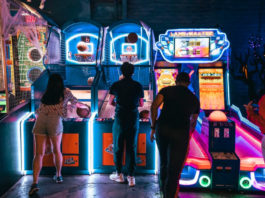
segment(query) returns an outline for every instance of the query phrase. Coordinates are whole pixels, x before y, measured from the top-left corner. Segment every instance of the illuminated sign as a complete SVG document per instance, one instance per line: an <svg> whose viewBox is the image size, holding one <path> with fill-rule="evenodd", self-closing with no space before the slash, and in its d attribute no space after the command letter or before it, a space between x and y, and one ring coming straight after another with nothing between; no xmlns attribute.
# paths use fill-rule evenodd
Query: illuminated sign
<svg viewBox="0 0 265 198"><path fill-rule="evenodd" d="M123 43L122 46L122 54L127 55L133 55L137 54L137 47L136 43L134 44L127 43Z"/></svg>
<svg viewBox="0 0 265 198"><path fill-rule="evenodd" d="M150 51L149 44L148 40L138 34L138 39L137 43L132 44L130 43L125 43L126 37L127 39L128 34L121 34L111 39L110 44L110 61L116 64L123 64L123 62L130 62L136 65L143 64L149 64L150 59L149 55Z"/></svg>
<svg viewBox="0 0 265 198"><path fill-rule="evenodd" d="M201 109L208 110L221 110L225 109L224 96L224 87L223 70L221 69L199 69L199 89L200 97Z"/></svg>
<svg viewBox="0 0 265 198"><path fill-rule="evenodd" d="M185 38L175 38L175 44L174 42L175 52L175 57L177 58L196 57L200 58L209 57L209 38L187 38L183 37Z"/></svg>
<svg viewBox="0 0 265 198"><path fill-rule="evenodd" d="M225 51L228 49L230 44L225 33L220 32L218 29L173 29L168 31L164 34L159 35L159 40L156 44L156 46L161 53L161 54L166 61L172 63L211 63L216 61L220 59Z"/></svg>

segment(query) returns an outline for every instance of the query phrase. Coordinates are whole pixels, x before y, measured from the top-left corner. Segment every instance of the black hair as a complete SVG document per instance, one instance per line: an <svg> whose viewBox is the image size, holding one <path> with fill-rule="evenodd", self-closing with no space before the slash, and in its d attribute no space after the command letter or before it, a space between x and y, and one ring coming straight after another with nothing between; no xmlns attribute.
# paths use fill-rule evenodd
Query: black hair
<svg viewBox="0 0 265 198"><path fill-rule="evenodd" d="M190 78L188 73L184 72L180 72L177 76L176 79L176 83L190 83Z"/></svg>
<svg viewBox="0 0 265 198"><path fill-rule="evenodd" d="M61 100L64 99L64 89L65 89L62 77L58 74L52 74L49 79L47 87L45 92L41 100L42 103L48 105L54 105L60 103Z"/></svg>
<svg viewBox="0 0 265 198"><path fill-rule="evenodd" d="M132 76L134 72L134 65L132 65L132 64L128 62L124 62L121 67L121 71L124 77L127 78Z"/></svg>

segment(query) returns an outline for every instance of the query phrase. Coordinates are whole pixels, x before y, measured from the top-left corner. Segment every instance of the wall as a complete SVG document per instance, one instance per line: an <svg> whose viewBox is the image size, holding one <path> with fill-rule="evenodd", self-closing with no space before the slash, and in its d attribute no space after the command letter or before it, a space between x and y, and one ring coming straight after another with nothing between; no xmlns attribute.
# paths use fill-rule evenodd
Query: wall
<svg viewBox="0 0 265 198"><path fill-rule="evenodd" d="M251 34L261 34L265 40L265 0L194 0L127 0L127 18L142 20L154 29L156 40L157 40L159 34L164 33L167 29L174 28L219 28L226 33L231 43L232 55L232 61L230 66L235 68L239 65L234 59L234 55L247 50L248 44L248 40ZM231 78L231 102L241 107L244 103L248 102L248 87L241 81Z"/></svg>
<svg viewBox="0 0 265 198"><path fill-rule="evenodd" d="M0 197L4 193L21 178L20 166L20 162L19 157L20 152L19 144L20 146L19 131L17 121L25 112L29 111L29 105L28 104L21 106L21 105L16 108L6 117L0 121L1 136L0 141L0 149L1 153L0 158Z"/></svg>

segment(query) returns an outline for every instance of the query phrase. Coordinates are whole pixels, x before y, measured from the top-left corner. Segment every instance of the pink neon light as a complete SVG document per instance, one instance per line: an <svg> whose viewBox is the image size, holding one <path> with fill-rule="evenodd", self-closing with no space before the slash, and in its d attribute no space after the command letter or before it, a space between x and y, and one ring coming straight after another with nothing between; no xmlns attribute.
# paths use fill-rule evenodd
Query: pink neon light
<svg viewBox="0 0 265 198"><path fill-rule="evenodd" d="M191 79L191 77L194 72L194 70L192 70L193 71L190 71L189 76Z"/></svg>
<svg viewBox="0 0 265 198"><path fill-rule="evenodd" d="M261 141L260 141L249 133L249 132L239 126L239 124L237 120L233 119L235 121L236 125L236 152L240 159L240 170L243 171L254 171L258 168L265 168L264 160L262 155L261 148Z"/></svg>
<svg viewBox="0 0 265 198"><path fill-rule="evenodd" d="M196 140L192 134L192 136L190 142L189 152L186 161L185 165L188 165L193 167L197 169L211 169L211 163L208 157L203 148Z"/></svg>

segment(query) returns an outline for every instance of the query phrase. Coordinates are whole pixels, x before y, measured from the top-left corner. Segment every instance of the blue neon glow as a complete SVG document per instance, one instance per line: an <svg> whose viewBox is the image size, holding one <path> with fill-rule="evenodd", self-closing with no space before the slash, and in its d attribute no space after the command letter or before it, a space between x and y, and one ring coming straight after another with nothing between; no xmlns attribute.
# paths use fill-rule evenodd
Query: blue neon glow
<svg viewBox="0 0 265 198"><path fill-rule="evenodd" d="M155 174L158 174L159 170L158 172L159 162L159 150L158 152L157 144L155 144Z"/></svg>
<svg viewBox="0 0 265 198"><path fill-rule="evenodd" d="M95 117L97 113L95 112L94 111L91 115L91 116L88 123L88 146L89 144L88 149L88 170L89 174L92 174L94 171L94 162L93 157L94 157L93 140L93 125Z"/></svg>
<svg viewBox="0 0 265 198"><path fill-rule="evenodd" d="M220 59L225 51L229 48L230 44L225 33L220 32L218 29L169 29L171 30L167 30L165 34L160 34L159 36L159 40L156 44L156 46L165 60L171 63L211 63L216 61ZM210 51L210 56L208 59L207 57L203 58L194 58L196 57L188 58L179 58L175 57L174 53L176 52L172 51L169 51L171 45L175 44L174 43L174 38L178 38L170 35L170 33L174 35L174 33L178 33L178 32L187 32L187 34L182 37L189 38L189 32L190 34L190 38L193 37L200 38L206 37L210 38L210 41L214 41L218 39L223 39L218 41L218 43L214 45L219 48L213 49L211 48L214 47L210 44L211 49L209 49ZM202 35L198 33L202 32L211 32L211 31L215 34L213 35L207 35L208 34ZM179 35L179 37L181 37L181 33ZM193 35L194 31L196 34Z"/></svg>
<svg viewBox="0 0 265 198"><path fill-rule="evenodd" d="M198 171L197 169L194 177L194 178L190 180L185 179L184 181L184 179L180 179L179 182L180 185L185 185L185 186L189 185L193 185L197 183L200 173L199 169Z"/></svg>
<svg viewBox="0 0 265 198"><path fill-rule="evenodd" d="M254 124L244 117L242 115L240 110L237 106L233 105L232 104L231 108L236 114L237 112L238 118L239 116L240 122L241 122L245 124L258 132L261 133L261 132L258 126Z"/></svg>
<svg viewBox="0 0 265 198"><path fill-rule="evenodd" d="M25 161L24 156L25 158L24 151L25 147L23 146L25 146L24 141L25 143L24 134L25 133L24 130L25 120L26 120L34 113L32 112L29 112L25 113L17 123L19 124L18 128L20 133L20 141L17 141L21 143L20 144L19 148L20 148L19 152L20 154L20 158L19 156L21 174L24 175L26 174L25 169Z"/></svg>
<svg viewBox="0 0 265 198"><path fill-rule="evenodd" d="M73 36L72 36L66 40L66 60L70 62L78 64L82 64L91 65L96 63L96 60L90 62L88 61L84 62L73 60L68 57L69 49L69 42L74 39L78 37L85 36L87 36L95 38L97 40L98 40L98 36L95 35L90 33L80 33L78 34L77 34Z"/></svg>
<svg viewBox="0 0 265 198"><path fill-rule="evenodd" d="M227 103L229 107L230 105L230 87L229 76L229 72L227 72L227 78L226 82L227 86Z"/></svg>
<svg viewBox="0 0 265 198"><path fill-rule="evenodd" d="M134 44L128 43L122 43L122 50L121 48L122 54L128 55L132 55L133 53L133 55L137 54L137 46L135 42ZM127 48L130 47L131 49L131 51L128 51Z"/></svg>
<svg viewBox="0 0 265 198"><path fill-rule="evenodd" d="M113 58L113 54L111 54L115 51L113 49L114 43L116 40L127 37L129 35L127 34L123 34L121 35L120 35L114 38L110 41L110 60L115 63L119 64L123 64L123 62ZM148 41L146 39L139 35L137 35L140 40L141 38L141 41L144 41L147 47L145 58L146 56L146 58L142 60L139 60L132 63L136 64L142 64L146 62L150 61L150 57L148 56L150 52L149 46L148 45ZM111 32L110 33L111 35Z"/></svg>

